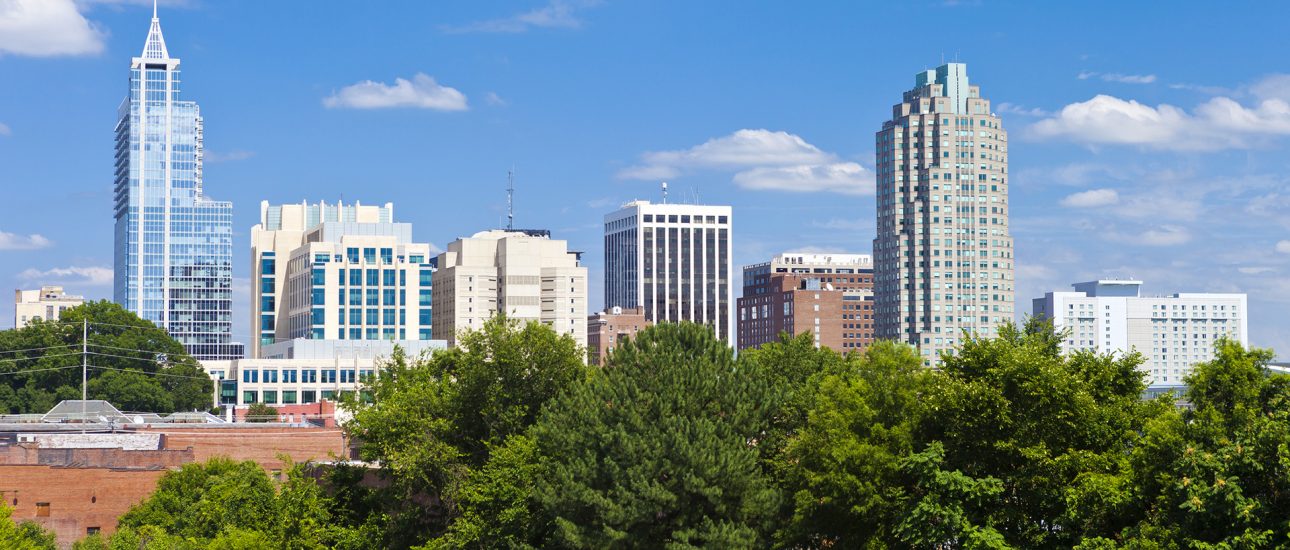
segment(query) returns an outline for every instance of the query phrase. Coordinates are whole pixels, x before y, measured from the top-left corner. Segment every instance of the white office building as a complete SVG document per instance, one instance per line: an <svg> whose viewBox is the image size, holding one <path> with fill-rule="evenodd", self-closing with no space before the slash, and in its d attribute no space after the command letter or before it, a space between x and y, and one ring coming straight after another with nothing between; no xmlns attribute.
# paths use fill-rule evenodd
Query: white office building
<svg viewBox="0 0 1290 550"><path fill-rule="evenodd" d="M440 340L394 342L375 340L324 340L296 339L263 346L260 351L263 357L232 360L201 361L202 366L216 383L215 405L223 406L234 405L243 406L258 402L276 406L317 403L321 401L335 402L341 395L359 391L363 382L373 376L378 376L382 361L389 358L397 344L411 360L446 348L446 343Z"/></svg>
<svg viewBox="0 0 1290 550"><path fill-rule="evenodd" d="M264 357L264 348L276 342L301 338L315 340L422 341L431 339L431 289L433 262L430 244L413 242L411 224L394 222L393 205L374 206L316 203L273 205L261 202L261 223L252 228L252 327L258 327L258 337L253 342L252 357Z"/></svg>
<svg viewBox="0 0 1290 550"><path fill-rule="evenodd" d="M43 286L38 290L15 290L15 328L23 328L33 321L39 320L48 321L57 321L66 309L82 305L84 301L84 297L65 294L62 286Z"/></svg>
<svg viewBox="0 0 1290 550"><path fill-rule="evenodd" d="M433 276L433 337L454 345L459 332L464 329L479 329L499 311L523 323L535 321L548 325L558 333L569 335L583 347L587 345L587 269L580 264L579 253L569 251L565 240L552 240L546 230L490 230L451 242L437 260L438 269Z"/></svg>
<svg viewBox="0 0 1290 550"><path fill-rule="evenodd" d="M1246 294L1179 293L1168 296L1142 296L1140 280L1097 280L1073 285L1075 291L1053 291L1033 300L1033 315L1052 319L1057 331L1071 331L1063 345L1063 351L1092 350L1100 353L1138 351L1145 359L1141 367L1148 375L1148 382L1153 390L1180 386L1193 365L1213 358L1215 340L1225 336L1248 346Z"/></svg>
<svg viewBox="0 0 1290 550"><path fill-rule="evenodd" d="M663 203L658 205L639 199L604 217L605 277L604 281L605 307L644 308L646 320L653 323L688 321L711 326L718 337L733 345L735 341L734 304L731 278L733 273L732 232L732 207L726 206Z"/></svg>

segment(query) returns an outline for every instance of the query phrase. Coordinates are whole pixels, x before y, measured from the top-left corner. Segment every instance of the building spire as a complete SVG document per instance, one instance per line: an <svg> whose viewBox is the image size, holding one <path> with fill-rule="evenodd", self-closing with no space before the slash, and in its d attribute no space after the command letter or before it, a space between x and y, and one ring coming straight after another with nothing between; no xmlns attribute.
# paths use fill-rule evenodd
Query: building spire
<svg viewBox="0 0 1290 550"><path fill-rule="evenodd" d="M169 57L162 33L157 12L157 0L154 0L154 11L148 36L145 45L142 57L145 59L168 59Z"/></svg>

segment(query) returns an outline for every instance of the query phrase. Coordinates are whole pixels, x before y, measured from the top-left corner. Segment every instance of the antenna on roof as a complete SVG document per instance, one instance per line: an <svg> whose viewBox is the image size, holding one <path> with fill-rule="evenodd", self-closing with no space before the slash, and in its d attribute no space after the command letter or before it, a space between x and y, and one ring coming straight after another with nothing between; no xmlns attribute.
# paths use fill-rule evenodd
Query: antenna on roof
<svg viewBox="0 0 1290 550"><path fill-rule="evenodd" d="M155 20L158 16L157 11L157 0L154 0L153 20L154 18Z"/></svg>
<svg viewBox="0 0 1290 550"><path fill-rule="evenodd" d="M667 204L668 196L668 186L667 182L662 182L661 186L662 188L663 204Z"/></svg>
<svg viewBox="0 0 1290 550"><path fill-rule="evenodd" d="M514 188L513 184L514 178L514 165L508 172L507 205L507 218L508 216L507 230L509 231L513 230L513 220L514 216L513 211L513 198Z"/></svg>

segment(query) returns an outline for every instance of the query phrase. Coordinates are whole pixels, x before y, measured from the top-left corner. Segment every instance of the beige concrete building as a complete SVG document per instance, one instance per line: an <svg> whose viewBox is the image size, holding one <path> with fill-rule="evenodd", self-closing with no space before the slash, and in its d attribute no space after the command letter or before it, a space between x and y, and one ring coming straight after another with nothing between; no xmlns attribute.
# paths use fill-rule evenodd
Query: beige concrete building
<svg viewBox="0 0 1290 550"><path fill-rule="evenodd" d="M69 308L79 306L84 303L84 298L80 296L66 295L62 286L43 286L38 290L15 290L15 328L21 328L27 326L33 320L58 321L63 311Z"/></svg>
<svg viewBox="0 0 1290 550"><path fill-rule="evenodd" d="M552 327L558 333L571 335L580 345L586 346L587 325L587 269L580 265L579 253L568 251L566 240L552 240L546 230L491 230L453 241L437 259L438 270L433 274L433 338L445 340L452 346L461 329L478 329L498 311L522 322L537 321Z"/></svg>
<svg viewBox="0 0 1290 550"><path fill-rule="evenodd" d="M965 63L951 63L916 74L915 87L906 92L876 136L877 197L877 235L874 241L876 338L904 341L918 347L925 365L937 365L941 351L952 351L965 329L969 334L995 335L999 324L1014 319L1014 274L1013 241L1009 232L1008 175L1008 136L977 85L969 84Z"/></svg>
<svg viewBox="0 0 1290 550"><path fill-rule="evenodd" d="M637 333L652 324L645 318L644 308L640 307L625 309L621 307L613 307L608 310L592 314L588 319L588 329L587 338L588 356L590 364L598 366L603 365L609 353L615 348L620 345L624 338L634 338Z"/></svg>
<svg viewBox="0 0 1290 550"><path fill-rule="evenodd" d="M263 348L276 342L301 338L316 340L418 341L431 339L431 288L433 261L430 244L413 242L411 223L394 223L393 205L373 206L318 203L306 203L274 206L261 202L261 223L252 228L252 326L258 328L252 347L251 357L263 357Z"/></svg>

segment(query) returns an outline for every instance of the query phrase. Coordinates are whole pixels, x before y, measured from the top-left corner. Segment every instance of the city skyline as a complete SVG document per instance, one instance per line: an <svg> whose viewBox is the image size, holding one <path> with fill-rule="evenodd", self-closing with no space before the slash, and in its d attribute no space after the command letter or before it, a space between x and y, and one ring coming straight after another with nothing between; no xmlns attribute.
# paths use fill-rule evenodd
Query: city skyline
<svg viewBox="0 0 1290 550"><path fill-rule="evenodd" d="M1148 280L1147 292L1248 292L1251 344L1290 348L1289 323L1278 313L1290 303L1290 233L1279 212L1290 201L1281 152L1290 123L1282 107L1290 96L1290 76L1276 74L1274 16L1243 7L1211 15L1217 28L1242 28L1240 40L1193 41L1132 24L1151 13L1164 29L1175 16L1137 7L1095 6L998 7L988 2L841 9L817 6L741 8L738 23L725 17L736 5L525 3L512 6L374 6L344 17L261 3L162 2L170 48L185 59L185 96L200 99L206 121L207 179L220 189L212 195L235 203L233 256L244 259L258 202L332 201L401 204L418 230L414 238L438 245L504 223L506 168L517 165L517 225L546 228L588 255L590 310L602 309L601 217L632 198L659 200L657 182L671 181L674 200L697 195L703 203L733 205L736 216L769 220L737 228L733 263L737 268L810 243L832 252L867 253L874 234L873 133L917 70L938 66L943 51L969 64L1010 134L1012 231L1016 246L1018 315L1027 312L1029 300L1074 281L1124 275ZM105 152L120 91L122 59L137 55L151 6L138 2L66 2L66 11L42 19L57 44L13 32L0 39L0 72L12 84L0 93L0 184L11 193L0 227L1 276L15 288L57 284L88 298L111 298L111 230L102 205L111 201L111 160ZM887 51L901 33L867 28L847 34L846 20L909 16L914 11L945 34L921 47ZM234 339L248 342L249 267L235 260ZM387 37L374 43L336 41L347 32ZM1160 46L1149 52L1129 50L1145 40ZM44 100L60 106L56 114L34 108ZM16 17L0 8L0 22Z"/></svg>

